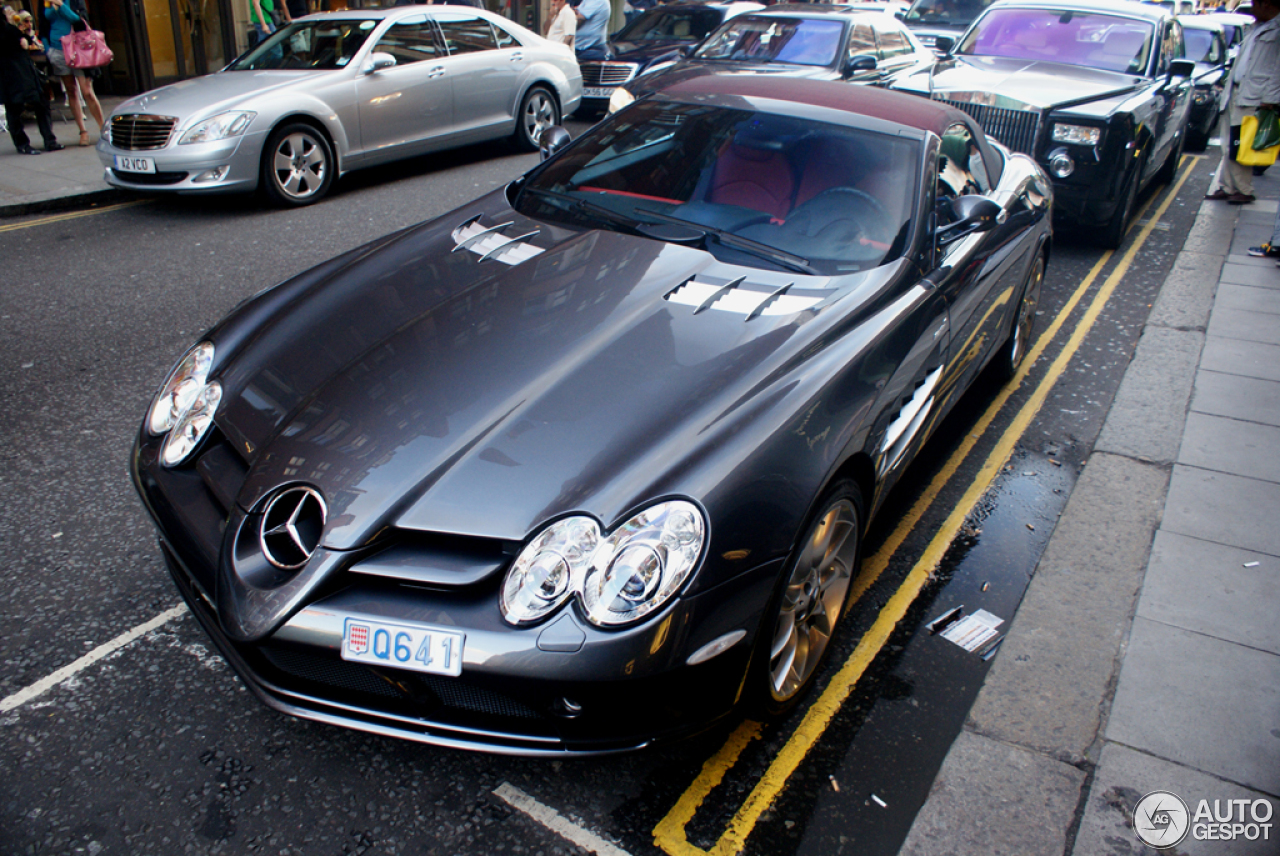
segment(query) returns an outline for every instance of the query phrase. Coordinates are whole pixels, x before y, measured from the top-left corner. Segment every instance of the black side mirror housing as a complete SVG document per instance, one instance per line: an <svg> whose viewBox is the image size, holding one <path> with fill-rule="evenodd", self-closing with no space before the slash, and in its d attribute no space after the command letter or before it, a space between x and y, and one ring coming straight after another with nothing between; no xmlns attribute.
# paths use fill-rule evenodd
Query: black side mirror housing
<svg viewBox="0 0 1280 856"><path fill-rule="evenodd" d="M987 197L978 195L964 195L952 199L952 208L957 220L938 229L936 235L939 246L945 246L969 235L993 230L1000 221L1002 210L999 205Z"/></svg>
<svg viewBox="0 0 1280 856"><path fill-rule="evenodd" d="M1170 64L1170 76L1177 78L1188 78L1194 75L1195 69L1195 62L1185 59L1175 59Z"/></svg>
<svg viewBox="0 0 1280 856"><path fill-rule="evenodd" d="M843 74L846 78L861 72L874 71L877 67L877 59L873 56L864 54L849 58L845 63Z"/></svg>
<svg viewBox="0 0 1280 856"><path fill-rule="evenodd" d="M566 129L561 126L557 125L545 130L540 137L539 143L540 159L545 161L567 146L572 141L572 137Z"/></svg>
<svg viewBox="0 0 1280 856"><path fill-rule="evenodd" d="M950 53L954 46L956 41L953 36L943 35L935 36L934 51L940 55L944 55Z"/></svg>

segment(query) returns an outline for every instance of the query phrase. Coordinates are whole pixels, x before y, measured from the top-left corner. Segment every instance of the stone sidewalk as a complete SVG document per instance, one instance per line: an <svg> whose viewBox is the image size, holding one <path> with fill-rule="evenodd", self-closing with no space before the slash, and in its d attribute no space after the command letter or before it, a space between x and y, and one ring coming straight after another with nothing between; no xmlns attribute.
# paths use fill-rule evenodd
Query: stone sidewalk
<svg viewBox="0 0 1280 856"><path fill-rule="evenodd" d="M1163 287L1094 450L1034 575L996 662L901 851L910 855L1113 856L1155 852L1211 856L1280 854L1280 532L1280 272L1274 260L1250 258L1246 250L1269 239L1280 194L1280 177L1256 180L1259 202L1239 208L1206 201ZM1146 848L1132 829L1137 801L1152 791L1172 791L1188 805L1191 833L1171 851ZM1211 831L1194 823L1201 799L1227 813L1226 800L1248 800L1243 831L1258 840L1195 840ZM1255 809L1271 826L1248 828Z"/></svg>

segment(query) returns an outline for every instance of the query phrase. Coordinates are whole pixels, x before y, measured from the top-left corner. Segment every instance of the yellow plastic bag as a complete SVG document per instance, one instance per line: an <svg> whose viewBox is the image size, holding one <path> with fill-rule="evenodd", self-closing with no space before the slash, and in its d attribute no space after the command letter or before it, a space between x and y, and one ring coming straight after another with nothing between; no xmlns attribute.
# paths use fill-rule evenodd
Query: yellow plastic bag
<svg viewBox="0 0 1280 856"><path fill-rule="evenodd" d="M1258 150L1252 147L1253 140L1258 130L1258 116L1250 115L1243 118L1240 130L1240 139L1236 157L1237 162L1245 166L1269 166L1277 161L1277 155L1280 151L1280 146L1274 146L1270 148Z"/></svg>

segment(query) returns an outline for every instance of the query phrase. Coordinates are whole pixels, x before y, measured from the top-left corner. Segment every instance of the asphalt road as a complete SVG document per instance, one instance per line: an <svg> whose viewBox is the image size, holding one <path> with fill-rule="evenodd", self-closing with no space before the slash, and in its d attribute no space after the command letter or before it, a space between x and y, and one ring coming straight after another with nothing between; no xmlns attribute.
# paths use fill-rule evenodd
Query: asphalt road
<svg viewBox="0 0 1280 856"><path fill-rule="evenodd" d="M246 199L141 200L114 208L0 223L0 253L7 270L0 292L0 672L0 757L8 773L0 784L0 853L544 854L627 853L873 854L895 853L990 663L929 633L926 624L961 603L1009 619L1094 440L1151 305L1191 222L1209 174L1205 162L1187 158L1188 178L1175 199L1158 188L1121 251L1111 254L1059 235L1045 283L1041 330L1063 320L1029 375L1011 394L985 380L947 421L873 526L868 563L881 570L849 617L821 686L790 720L766 726L736 721L695 739L622 757L562 762L505 758L436 749L286 718L257 703L216 655L191 616L182 613L106 654L101 648L180 604L125 466L144 409L175 358L236 302L333 255L451 208L507 181L537 160L492 144L350 176L322 204L296 211L266 210ZM73 674L28 701L23 692L70 665ZM881 645L858 647L864 633L888 626ZM937 572L917 572L930 550L943 552ZM892 595L912 593L895 625ZM993 475L987 464L1007 448L1013 457Z"/></svg>

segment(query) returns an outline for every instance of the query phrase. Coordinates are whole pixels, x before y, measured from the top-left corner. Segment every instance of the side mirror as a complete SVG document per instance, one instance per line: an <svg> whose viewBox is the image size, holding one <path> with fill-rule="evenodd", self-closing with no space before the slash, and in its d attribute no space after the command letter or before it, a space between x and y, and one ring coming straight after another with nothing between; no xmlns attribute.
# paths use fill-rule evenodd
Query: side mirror
<svg viewBox="0 0 1280 856"><path fill-rule="evenodd" d="M371 54L368 63L365 68L365 74L371 74L386 68L395 66L397 62L394 56L388 53L379 51Z"/></svg>
<svg viewBox="0 0 1280 856"><path fill-rule="evenodd" d="M999 205L987 197L976 195L963 195L952 200L952 208L958 220L936 230L936 236L939 246L945 246L969 235L992 230L1000 221L1002 210Z"/></svg>
<svg viewBox="0 0 1280 856"><path fill-rule="evenodd" d="M902 9L897 9L893 14L896 19L901 20L905 20L906 16L906 10Z"/></svg>
<svg viewBox="0 0 1280 856"><path fill-rule="evenodd" d="M861 72L874 71L877 67L877 59L871 55L864 54L852 57L847 60L844 67L843 74L846 78Z"/></svg>
<svg viewBox="0 0 1280 856"><path fill-rule="evenodd" d="M943 55L950 53L955 45L955 37L946 35L936 35L933 48L936 53Z"/></svg>
<svg viewBox="0 0 1280 856"><path fill-rule="evenodd" d="M1195 69L1195 62L1185 59L1174 59L1170 65L1170 76L1177 78L1188 78L1194 75Z"/></svg>
<svg viewBox="0 0 1280 856"><path fill-rule="evenodd" d="M568 130L558 125L544 130L539 141L539 148L541 160L545 161L567 146L572 140Z"/></svg>

